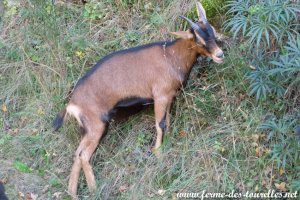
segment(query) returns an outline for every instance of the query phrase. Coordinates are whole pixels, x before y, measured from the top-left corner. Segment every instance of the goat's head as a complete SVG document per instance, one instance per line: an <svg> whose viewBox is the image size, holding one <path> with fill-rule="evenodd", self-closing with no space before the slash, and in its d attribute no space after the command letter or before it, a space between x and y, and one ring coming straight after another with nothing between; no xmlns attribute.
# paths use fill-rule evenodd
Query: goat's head
<svg viewBox="0 0 300 200"><path fill-rule="evenodd" d="M173 32L171 33L181 38L186 39L194 40L195 41L195 45L194 47L199 54L212 58L214 62L218 63L222 63L224 58L224 56L223 52L219 47L216 42L216 32L214 28L210 25L206 18L206 14L204 9L201 3L197 2L197 6L198 20L197 22L193 22L193 21L183 16L179 16L182 18L186 20L190 24L191 28L190 30L184 31Z"/></svg>

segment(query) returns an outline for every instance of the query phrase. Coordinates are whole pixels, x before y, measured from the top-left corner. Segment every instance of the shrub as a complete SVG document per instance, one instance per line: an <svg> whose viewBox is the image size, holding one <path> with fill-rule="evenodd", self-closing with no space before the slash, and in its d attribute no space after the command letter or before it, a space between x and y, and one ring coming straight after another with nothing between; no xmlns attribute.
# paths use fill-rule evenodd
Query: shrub
<svg viewBox="0 0 300 200"><path fill-rule="evenodd" d="M300 121L300 117L298 109L300 104L300 46L299 21L300 5L295 3L295 1L269 0L264 1L256 0L236 0L228 2L227 6L228 10L227 14L228 18L225 24L225 30L229 30L233 35L234 38L238 38L242 43L243 48L253 71L245 75L250 82L248 95L256 95L257 103L264 107L267 113L274 113L274 118L263 120L259 127L261 131L265 132L267 137L266 144L271 151L270 161L274 161L277 165L278 169L286 169L291 172L299 165L299 142L293 133L293 129ZM296 190L299 189L299 173L291 173L292 188ZM264 116L261 118L268 118Z"/></svg>
<svg viewBox="0 0 300 200"><path fill-rule="evenodd" d="M299 144L298 144L294 137L293 131L293 127L294 127L297 121L293 116L287 116L280 119L273 118L268 120L260 125L260 129L267 133L267 141L270 142L270 146L272 150L272 159L277 162L278 168L281 167L285 168L288 163L290 166L297 165L297 162L299 162L299 157L297 149L299 148Z"/></svg>
<svg viewBox="0 0 300 200"><path fill-rule="evenodd" d="M227 15L230 17L225 23L225 29L233 33L233 37L241 35L248 45L247 51L250 51L253 56L251 56L252 62L256 69L247 76L250 81L249 95L255 94L257 100L265 100L267 96L272 97L274 96L281 97L288 93L290 98L295 99L298 95L294 93L299 83L299 77L300 37L298 32L299 28L298 15L300 11L300 5L291 1L273 0L262 1L256 0L248 0L244 1L238 0L233 1L229 1L227 5L228 9Z"/></svg>
<svg viewBox="0 0 300 200"><path fill-rule="evenodd" d="M264 47L273 48L279 47L283 44L288 40L290 41L297 33L297 28L299 28L299 24L297 22L298 18L298 14L300 11L300 5L292 2L293 1L271 0L262 1L256 0L235 0L233 1L229 1L227 5L229 9L227 13L230 17L225 23L225 29L229 29L233 34L235 38L239 33L248 40L255 48Z"/></svg>
<svg viewBox="0 0 300 200"><path fill-rule="evenodd" d="M257 65L257 69L249 74L248 77L251 83L249 95L256 94L256 99L266 99L267 95L273 96L271 95L274 94L278 97L282 97L285 95L296 100L300 97L297 92L300 82L299 76L300 70L300 35L295 40L293 39L286 44L283 48L284 52L278 56L271 58L271 60L267 62L264 60L256 61ZM267 59L264 56L263 59Z"/></svg>

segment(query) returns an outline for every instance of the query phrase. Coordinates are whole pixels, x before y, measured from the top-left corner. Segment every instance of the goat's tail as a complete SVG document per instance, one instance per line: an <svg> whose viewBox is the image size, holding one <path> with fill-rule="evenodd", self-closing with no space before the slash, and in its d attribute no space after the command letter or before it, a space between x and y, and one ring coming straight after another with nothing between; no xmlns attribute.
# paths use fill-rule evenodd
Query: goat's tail
<svg viewBox="0 0 300 200"><path fill-rule="evenodd" d="M63 125L63 124L66 113L66 108L64 109L58 113L54 121L53 122L52 126L55 132L56 131Z"/></svg>

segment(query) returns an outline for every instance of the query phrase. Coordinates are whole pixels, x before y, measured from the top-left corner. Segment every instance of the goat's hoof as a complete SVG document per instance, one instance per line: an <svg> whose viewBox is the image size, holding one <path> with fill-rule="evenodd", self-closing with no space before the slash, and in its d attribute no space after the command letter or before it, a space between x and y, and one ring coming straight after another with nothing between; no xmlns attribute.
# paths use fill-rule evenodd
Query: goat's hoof
<svg viewBox="0 0 300 200"><path fill-rule="evenodd" d="M159 148L152 148L151 150L154 155L158 158L162 157L161 156L161 149Z"/></svg>
<svg viewBox="0 0 300 200"><path fill-rule="evenodd" d="M69 193L67 194L71 196L72 200L78 200L77 193L76 195L77 191L74 191L74 188L70 188L69 186L67 193Z"/></svg>
<svg viewBox="0 0 300 200"><path fill-rule="evenodd" d="M89 189L90 194L93 195L95 194L97 187L96 189L96 185L92 185L94 186L90 186Z"/></svg>
<svg viewBox="0 0 300 200"><path fill-rule="evenodd" d="M70 194L69 192L69 196L70 195L72 200L79 200L79 199L76 194Z"/></svg>

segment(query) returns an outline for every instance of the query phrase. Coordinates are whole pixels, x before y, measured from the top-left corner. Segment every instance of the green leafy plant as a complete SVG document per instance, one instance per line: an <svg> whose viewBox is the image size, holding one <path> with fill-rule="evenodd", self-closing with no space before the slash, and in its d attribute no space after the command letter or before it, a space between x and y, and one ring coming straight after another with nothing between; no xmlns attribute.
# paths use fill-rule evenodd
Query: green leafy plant
<svg viewBox="0 0 300 200"><path fill-rule="evenodd" d="M255 94L257 100L262 99L266 99L268 94L274 94L278 97L281 97L285 95L288 89L292 90L296 90L298 85L300 84L299 74L300 72L300 36L298 35L296 39L289 41L286 46L284 46L285 53L278 56L269 61L261 62L257 64L257 70L253 71L247 76L250 81L250 90L249 95ZM300 96L296 93L294 99Z"/></svg>
<svg viewBox="0 0 300 200"><path fill-rule="evenodd" d="M299 161L299 154L297 150L299 146L296 141L295 136L292 131L297 121L297 117L293 116L289 117L287 116L279 119L273 118L268 120L260 125L260 130L266 131L267 135L267 141L269 141L271 145L272 151L272 159L276 161L278 168L283 167L284 169L288 163L291 167Z"/></svg>
<svg viewBox="0 0 300 200"><path fill-rule="evenodd" d="M290 40L284 48L286 53L285 53L281 55L280 56L278 61L274 60L269 63L273 65L273 68L269 71L269 75L272 76L279 74L283 76L284 76L285 82L293 82L294 78L294 74L295 75L300 72L300 35L297 35L297 38L295 39ZM299 83L299 78L294 80L298 82L296 83Z"/></svg>
<svg viewBox="0 0 300 200"><path fill-rule="evenodd" d="M248 0L244 1L238 0L233 1L229 1L227 5L228 9L227 15L230 17L225 23L225 29L233 33L233 37L241 36L245 39L248 46L246 50L251 52L256 70L248 74L248 78L250 81L249 95L256 95L256 100L265 100L269 96L275 95L280 98L287 93L287 89L291 86L299 83L299 78L297 78L299 72L300 42L300 37L298 32L299 26L297 15L300 11L300 5L290 1L272 0L263 1L255 0Z"/></svg>
<svg viewBox="0 0 300 200"><path fill-rule="evenodd" d="M272 81L268 78L268 70L262 67L263 68L259 67L253 72L252 71L248 77L251 81L250 88L249 96L250 95L256 94L256 100L263 99L265 99L267 95L267 94L271 92L270 86L272 85Z"/></svg>
<svg viewBox="0 0 300 200"><path fill-rule="evenodd" d="M273 46L281 45L288 39L290 40L296 34L299 27L297 15L300 11L300 5L290 1L274 0L259 1L259 0L237 0L233 1L229 1L227 5L229 9L227 13L230 17L225 23L225 29L230 30L230 32L233 32L233 36L236 37L241 33L249 42L257 48L262 46L267 47L275 47Z"/></svg>
<svg viewBox="0 0 300 200"><path fill-rule="evenodd" d="M300 5L293 1L271 0L262 1L258 0L230 0L227 5L228 10L225 25L225 29L232 33L233 37L241 41L241 50L244 54L252 70L251 72L247 72L246 77L250 83L248 93L251 97L253 95L256 97L257 105L265 107L267 113L273 113L273 117L266 120L259 125L259 129L267 135L263 145L270 150L270 155L264 158L277 164L277 169L285 169L288 171L294 171L295 166L299 166L299 143L293 132L293 127L299 123L299 114L294 112L300 104L300 96L299 92L300 80L300 50L299 19ZM289 176L293 189L299 190L299 174L294 173Z"/></svg>
<svg viewBox="0 0 300 200"><path fill-rule="evenodd" d="M13 16L17 14L20 6L20 3L17 1L12 1L4 0L3 3L6 9L5 8L4 16L8 18Z"/></svg>
<svg viewBox="0 0 300 200"><path fill-rule="evenodd" d="M104 8L104 4L101 2L94 0L91 1L85 4L83 15L86 18L94 20L96 19L100 19L105 16Z"/></svg>
<svg viewBox="0 0 300 200"><path fill-rule="evenodd" d="M28 165L20 161L15 161L13 164L14 168L21 172L29 173L33 171Z"/></svg>

